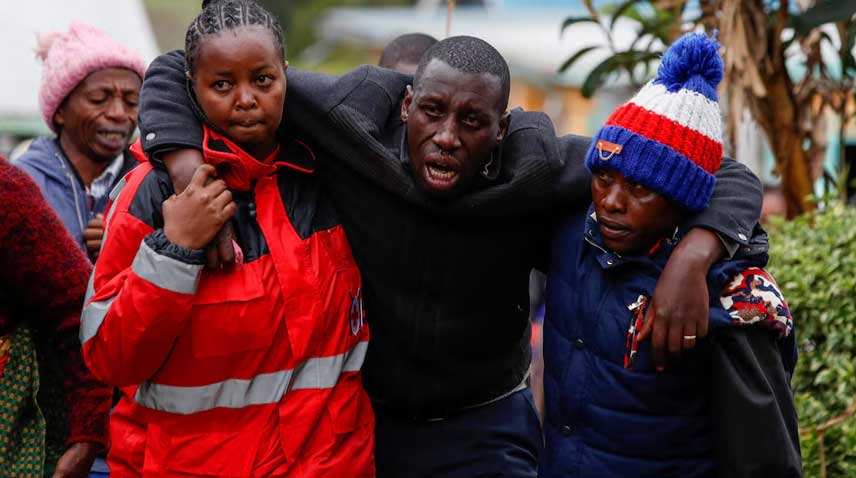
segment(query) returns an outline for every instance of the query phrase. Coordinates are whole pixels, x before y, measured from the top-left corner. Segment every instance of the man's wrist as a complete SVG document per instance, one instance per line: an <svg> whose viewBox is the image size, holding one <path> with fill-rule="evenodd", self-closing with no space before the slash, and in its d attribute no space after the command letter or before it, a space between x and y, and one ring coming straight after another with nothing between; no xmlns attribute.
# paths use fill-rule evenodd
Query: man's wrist
<svg viewBox="0 0 856 478"><path fill-rule="evenodd" d="M713 264L725 256L726 250L724 245L716 233L703 228L691 228L678 245L673 256L679 258L681 262L693 267L698 267L706 273Z"/></svg>

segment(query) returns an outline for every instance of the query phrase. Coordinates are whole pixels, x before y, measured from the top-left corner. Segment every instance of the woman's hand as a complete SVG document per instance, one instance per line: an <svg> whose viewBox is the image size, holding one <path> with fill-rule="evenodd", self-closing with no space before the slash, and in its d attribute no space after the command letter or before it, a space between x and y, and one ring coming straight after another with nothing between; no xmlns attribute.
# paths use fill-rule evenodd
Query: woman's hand
<svg viewBox="0 0 856 478"><path fill-rule="evenodd" d="M206 185L208 178L215 176L215 168L207 164L198 166L189 184L182 192L167 199L163 202L164 233L170 242L188 249L200 249L206 246L218 233L221 228L234 214L237 208L225 183L221 180L214 180Z"/></svg>
<svg viewBox="0 0 856 478"><path fill-rule="evenodd" d="M100 444L89 442L77 442L70 445L58 461L52 478L85 478L89 476L89 472L95 459L97 451L100 447Z"/></svg>
<svg viewBox="0 0 856 478"><path fill-rule="evenodd" d="M198 166L205 162L200 151L193 149L187 148L174 150L164 153L162 159L167 168L176 191L183 191L189 184ZM233 246L235 236L230 223L226 222L212 243L208 244L206 251L207 267L211 269L228 268L236 263L236 252Z"/></svg>

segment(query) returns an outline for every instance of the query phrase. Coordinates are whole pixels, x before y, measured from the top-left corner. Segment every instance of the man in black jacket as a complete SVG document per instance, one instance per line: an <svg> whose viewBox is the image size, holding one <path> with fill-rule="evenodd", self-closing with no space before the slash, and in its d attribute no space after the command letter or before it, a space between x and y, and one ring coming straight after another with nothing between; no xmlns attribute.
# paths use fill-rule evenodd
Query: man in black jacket
<svg viewBox="0 0 856 478"><path fill-rule="evenodd" d="M571 136L558 138L545 114L506 110L508 98L508 68L501 56L485 42L465 36L441 41L426 53L414 78L367 65L337 78L290 69L283 133L311 141L319 151L319 170L337 207L363 277L365 307L372 335L363 375L377 415L377 468L379 477L535 476L541 433L526 381L529 361L528 279L531 268L544 266L553 215L571 207L586 207L590 200L587 174L581 164L590 138ZM726 159L718 175L719 183L709 208L690 222L694 228L665 270L653 300L654 346L679 354L683 335L705 335L706 321L696 324L695 317L707 317L706 271L721 254L766 247L748 243L760 211L760 183L744 167ZM178 188L198 157L202 138L186 84L182 54L173 53L155 60L143 86L140 119L143 146L151 158L167 161Z"/></svg>

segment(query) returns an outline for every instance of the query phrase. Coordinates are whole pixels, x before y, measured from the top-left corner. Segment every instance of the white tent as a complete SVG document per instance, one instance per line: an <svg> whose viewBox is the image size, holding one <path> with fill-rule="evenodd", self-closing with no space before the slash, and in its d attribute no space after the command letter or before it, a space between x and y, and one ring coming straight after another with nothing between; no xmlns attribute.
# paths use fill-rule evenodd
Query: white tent
<svg viewBox="0 0 856 478"><path fill-rule="evenodd" d="M31 135L47 131L38 109L38 91L40 83L41 65L34 52L37 33L51 31L66 31L72 21L77 20L89 23L106 32L119 42L137 51L149 62L158 54L158 48L142 0L0 0L0 66L4 73L0 73L0 134Z"/></svg>

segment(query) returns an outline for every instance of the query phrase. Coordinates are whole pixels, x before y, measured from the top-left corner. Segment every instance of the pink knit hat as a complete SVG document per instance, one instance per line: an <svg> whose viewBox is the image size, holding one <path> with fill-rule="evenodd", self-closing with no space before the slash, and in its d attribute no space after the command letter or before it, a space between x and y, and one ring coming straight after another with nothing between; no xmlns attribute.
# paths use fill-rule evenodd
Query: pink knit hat
<svg viewBox="0 0 856 478"><path fill-rule="evenodd" d="M38 40L37 55L43 60L43 70L39 98L39 104L45 123L56 133L53 117L57 109L74 88L90 74L99 70L112 67L128 69L138 74L142 80L147 66L141 56L115 41L105 33L90 25L80 22L73 22L68 32L53 32L40 35Z"/></svg>

